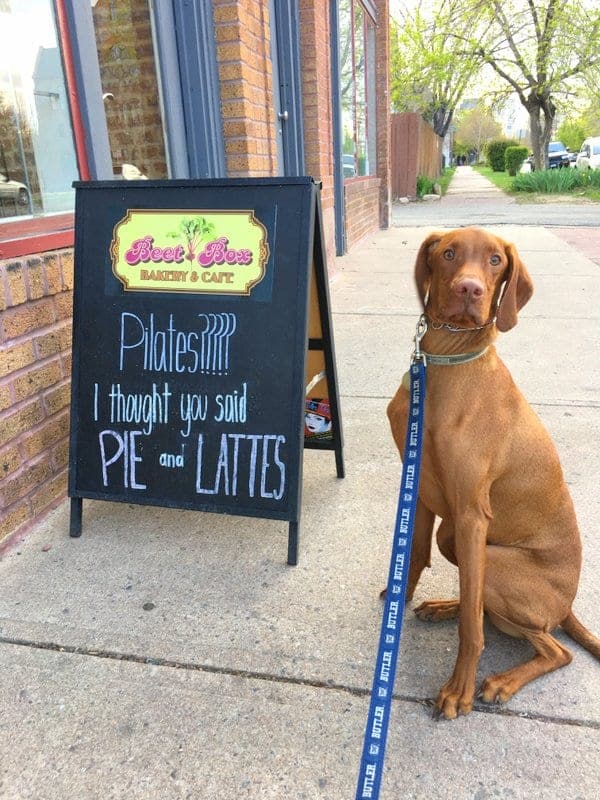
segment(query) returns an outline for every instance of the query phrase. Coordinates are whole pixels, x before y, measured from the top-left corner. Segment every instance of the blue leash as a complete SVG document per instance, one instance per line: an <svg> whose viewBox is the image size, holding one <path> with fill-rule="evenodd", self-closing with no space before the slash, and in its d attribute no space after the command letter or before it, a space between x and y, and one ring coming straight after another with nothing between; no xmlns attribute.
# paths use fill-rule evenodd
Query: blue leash
<svg viewBox="0 0 600 800"><path fill-rule="evenodd" d="M381 784L388 728L404 612L408 572L417 501L421 461L426 380L425 360L419 349L420 341L426 330L426 322L421 317L415 338L415 351L410 371L410 405L399 499L383 617L357 787L356 800L378 800Z"/></svg>

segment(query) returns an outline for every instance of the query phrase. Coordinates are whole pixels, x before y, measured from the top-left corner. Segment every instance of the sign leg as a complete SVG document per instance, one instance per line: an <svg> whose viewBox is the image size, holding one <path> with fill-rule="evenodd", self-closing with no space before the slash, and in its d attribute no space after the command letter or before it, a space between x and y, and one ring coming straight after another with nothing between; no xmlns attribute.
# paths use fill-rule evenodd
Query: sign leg
<svg viewBox="0 0 600 800"><path fill-rule="evenodd" d="M345 471L342 444L340 438L338 437L335 448L335 454L337 477L341 479L345 477Z"/></svg>
<svg viewBox="0 0 600 800"><path fill-rule="evenodd" d="M287 564L291 566L297 565L298 561L298 549L299 527L299 521L289 521L288 544L288 555Z"/></svg>
<svg viewBox="0 0 600 800"><path fill-rule="evenodd" d="M81 536L82 530L82 498L71 498L70 515L70 538L77 538Z"/></svg>

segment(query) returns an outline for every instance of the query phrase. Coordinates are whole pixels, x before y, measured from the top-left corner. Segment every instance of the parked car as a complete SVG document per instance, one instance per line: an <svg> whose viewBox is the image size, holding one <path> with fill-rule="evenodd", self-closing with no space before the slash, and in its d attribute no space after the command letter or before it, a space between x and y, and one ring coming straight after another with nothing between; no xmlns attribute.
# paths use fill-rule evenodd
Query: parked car
<svg viewBox="0 0 600 800"><path fill-rule="evenodd" d="M27 205L29 202L29 192L26 186L20 182L9 179L5 174L0 173L0 199L12 199L20 205Z"/></svg>
<svg viewBox="0 0 600 800"><path fill-rule="evenodd" d="M549 167L550 169L566 167L570 167L570 155L563 143L559 141L549 143L548 154ZM533 153L526 160L530 167L530 171L534 171L535 167Z"/></svg>
<svg viewBox="0 0 600 800"><path fill-rule="evenodd" d="M356 176L355 157L351 154L343 154L342 158L343 170L343 178L351 178Z"/></svg>
<svg viewBox="0 0 600 800"><path fill-rule="evenodd" d="M582 144L579 154L577 155L576 166L583 169L600 169L600 136L587 138Z"/></svg>
<svg viewBox="0 0 600 800"><path fill-rule="evenodd" d="M551 169L556 168L569 167L570 165L569 154L563 143L559 141L550 142L548 150L549 168Z"/></svg>

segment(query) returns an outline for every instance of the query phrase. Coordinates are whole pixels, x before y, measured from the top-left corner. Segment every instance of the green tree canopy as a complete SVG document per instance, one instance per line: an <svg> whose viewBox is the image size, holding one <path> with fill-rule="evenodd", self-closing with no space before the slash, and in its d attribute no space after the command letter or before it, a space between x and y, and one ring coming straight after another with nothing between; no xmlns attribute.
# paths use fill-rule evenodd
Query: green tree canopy
<svg viewBox="0 0 600 800"><path fill-rule="evenodd" d="M480 8L485 7L489 22L488 34L475 48L483 63L489 66L504 83L507 91L516 93L529 115L532 146L536 168L545 168L548 163L548 145L552 137L560 96L565 97L581 84L585 74L600 62L600 9L596 0L467 0L465 11L470 4ZM465 45L475 44L465 38Z"/></svg>
<svg viewBox="0 0 600 800"><path fill-rule="evenodd" d="M479 106L457 115L454 141L468 152L475 151L478 155L482 152L486 143L492 139L500 137L502 130L500 123L493 117L491 113Z"/></svg>
<svg viewBox="0 0 600 800"><path fill-rule="evenodd" d="M405 2L400 3L397 19L391 22L391 91L392 107L395 112L418 111L440 137L445 136L457 108L469 83L480 67L479 59L465 51L464 41L455 36L456 25L460 25L463 31L476 38L478 25L483 16L483 9L475 9L468 23L465 23L464 6L466 0L418 0L417 4Z"/></svg>
<svg viewBox="0 0 600 800"><path fill-rule="evenodd" d="M558 105L583 87L587 79L590 86L600 71L600 9L597 0L419 0L410 10L403 1L397 23L392 32L392 103L395 110L418 109L440 135L444 135L454 112L470 81L477 75L486 92L492 74L498 76L504 94L516 94L529 115L532 148L537 169L547 167L548 147L556 121Z"/></svg>

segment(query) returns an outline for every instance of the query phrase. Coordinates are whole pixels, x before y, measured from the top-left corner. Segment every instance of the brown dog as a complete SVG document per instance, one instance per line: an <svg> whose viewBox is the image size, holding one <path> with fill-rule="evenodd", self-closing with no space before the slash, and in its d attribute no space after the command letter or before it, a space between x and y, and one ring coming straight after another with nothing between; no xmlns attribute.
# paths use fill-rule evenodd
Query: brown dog
<svg viewBox="0 0 600 800"><path fill-rule="evenodd" d="M580 573L581 546L574 510L555 448L541 423L515 385L492 344L498 332L510 330L517 322L517 313L532 296L533 283L514 246L476 227L429 235L418 252L415 269L416 282L429 326L420 348L427 354L459 356L444 364L428 359L422 466L407 594L411 599L423 568L429 565L435 515L442 519L436 538L442 554L459 568L460 600L427 601L414 610L424 620L459 619L459 650L453 674L441 689L436 702L437 711L448 719L472 710L477 666L483 646L483 612L504 632L529 641L537 653L530 661L485 679L480 691L484 701L507 701L527 682L571 662L571 653L550 634L557 626L600 659L600 641L581 625L571 611ZM407 424L408 392L402 385L387 408L395 442L402 454ZM467 362L463 354L477 356Z"/></svg>

